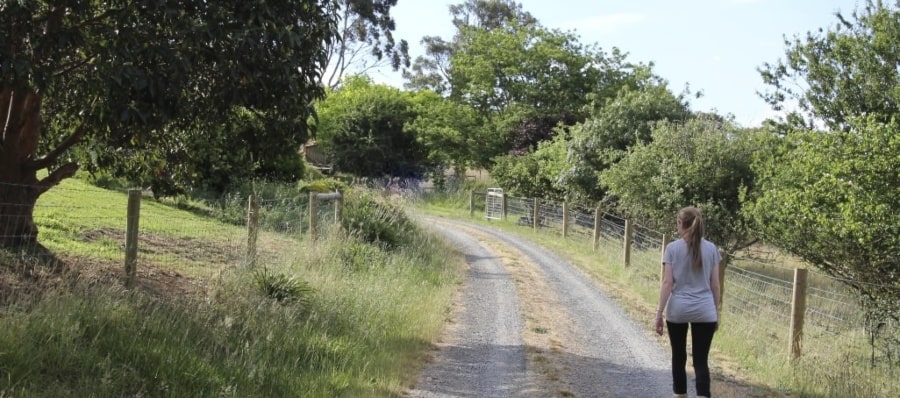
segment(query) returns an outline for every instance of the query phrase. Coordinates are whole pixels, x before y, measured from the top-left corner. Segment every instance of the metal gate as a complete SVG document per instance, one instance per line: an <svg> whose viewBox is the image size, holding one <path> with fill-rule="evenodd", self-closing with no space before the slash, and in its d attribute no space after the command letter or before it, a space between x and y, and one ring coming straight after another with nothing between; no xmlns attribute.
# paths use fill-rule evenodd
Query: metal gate
<svg viewBox="0 0 900 398"><path fill-rule="evenodd" d="M501 220L504 212L503 205L504 194L502 188L488 188L486 199L486 207L485 211L487 219Z"/></svg>

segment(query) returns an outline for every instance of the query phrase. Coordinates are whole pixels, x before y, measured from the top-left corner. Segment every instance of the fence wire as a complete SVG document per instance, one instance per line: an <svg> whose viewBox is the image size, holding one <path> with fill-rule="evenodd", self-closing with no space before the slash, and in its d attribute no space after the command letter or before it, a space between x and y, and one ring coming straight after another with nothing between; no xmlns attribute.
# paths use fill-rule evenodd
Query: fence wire
<svg viewBox="0 0 900 398"><path fill-rule="evenodd" d="M230 225L208 216L197 217L196 209L160 212L156 201L145 199L142 205L138 236L138 273L162 269L197 273L212 272L223 267L243 265L248 261L249 235L247 224L247 198L233 198L231 210ZM122 192L120 199L83 208L75 207L76 200L95 188L72 188L63 184L41 198L31 211L38 235L33 245L47 248L45 253L72 252L65 260L70 264L101 264L121 270L124 258L128 196ZM753 254L745 257L734 256L726 272L725 311L761 319L766 332L785 340L790 326L792 291L792 268L776 265L777 257L770 251L757 249ZM816 274L817 282L809 285L805 315L807 339L820 344L839 344L866 347L866 338L896 341L897 325L892 320L880 325L867 325L864 312L855 294L843 287L843 282ZM596 254L608 262L622 263L627 221L619 215L603 212L596 221L595 209L569 205L567 215L562 203L548 201L540 203L538 210L538 230L559 236L565 227L567 238L592 246L597 233ZM308 233L310 215L308 194L258 199L259 234L256 241L256 260L262 263L289 261L299 255L301 241ZM664 237L663 233L636 224L632 230L631 265L647 283L658 283ZM506 196L503 222L534 228L535 199ZM335 201L320 201L317 206L318 226L324 231L336 224ZM1 237L22 231L29 218L26 214L3 215ZM473 211L481 213L487 210L486 193L472 195ZM893 346L887 344L880 354L881 358L896 356ZM22 204L0 203L10 213Z"/></svg>
<svg viewBox="0 0 900 398"><path fill-rule="evenodd" d="M246 265L251 257L248 224L248 198L229 197L217 208L204 209L195 205L171 203L164 205L145 195L140 203L137 237L138 254L136 259L137 279L152 273L167 272L177 275L207 276L223 268ZM68 267L100 266L115 274L121 274L124 268L129 195L123 191L117 200L79 207L81 197L102 191L109 196L108 190L92 187L80 188L62 184L41 197L24 215L9 214L15 203L0 203L4 211L0 232L11 235L6 239L32 240L28 245L19 245L19 250L32 256L45 256L38 261L55 261L56 253L66 253L64 260ZM256 254L254 258L257 264L279 263L297 258L301 241L309 232L309 196L304 194L258 199L258 233L253 243ZM337 225L336 201L318 201L318 227L322 234ZM24 226L32 219L37 232L36 238ZM173 204L185 210L171 210Z"/></svg>
<svg viewBox="0 0 900 398"><path fill-rule="evenodd" d="M724 307L727 312L760 320L754 324L754 329L787 346L790 332L793 294L793 268L784 265L782 256L774 250L760 246L751 248L742 256L732 256L725 277ZM807 287L804 334L808 345L822 346L832 345L835 353L847 350L865 351L869 337L869 349L875 343L873 331L866 331L864 311L855 295L841 281L818 274L812 274L814 281ZM568 207L567 239L595 245L597 256L609 262L621 264L624 260L626 219L618 215L606 212L600 214L599 229L595 233L596 211L577 205L567 205L551 201L541 201L538 212L538 230L557 235L563 229L564 207ZM629 268L648 283L658 283L661 271L661 257L667 234L639 225L633 225ZM506 210L507 221L530 229L534 227L535 199L506 195ZM883 330L881 340L886 342L881 357L892 363L897 362L895 349L899 341L896 322L889 320L876 328ZM482 200L486 193L475 193L475 201Z"/></svg>

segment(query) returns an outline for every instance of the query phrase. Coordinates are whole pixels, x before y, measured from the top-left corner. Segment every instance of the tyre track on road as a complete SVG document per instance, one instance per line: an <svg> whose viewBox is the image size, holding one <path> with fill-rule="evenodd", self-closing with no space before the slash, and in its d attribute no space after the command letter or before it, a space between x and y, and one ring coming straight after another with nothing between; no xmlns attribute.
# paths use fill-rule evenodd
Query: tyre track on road
<svg viewBox="0 0 900 398"><path fill-rule="evenodd" d="M439 345L440 349L437 360L421 375L419 385L408 394L413 397L428 398L461 397L520 397L535 396L536 376L527 371L524 346L520 334L522 325L514 283L497 257L474 238L458 230L431 225L461 249L469 266L466 276L466 280L450 330Z"/></svg>

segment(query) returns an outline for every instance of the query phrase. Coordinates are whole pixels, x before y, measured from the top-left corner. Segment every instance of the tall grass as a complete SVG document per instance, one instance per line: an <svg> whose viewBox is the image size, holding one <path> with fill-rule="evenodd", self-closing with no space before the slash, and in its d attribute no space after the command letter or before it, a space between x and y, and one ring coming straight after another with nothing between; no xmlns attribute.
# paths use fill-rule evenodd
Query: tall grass
<svg viewBox="0 0 900 398"><path fill-rule="evenodd" d="M407 238L393 247L368 243L336 230L317 240L285 239L299 255L262 260L255 269L219 265L214 278L195 281L195 289L125 290L116 276L101 279L84 277L92 261L77 262L73 269L57 275L46 269L47 278L65 282L50 284L24 274L21 267L4 260L0 270L11 289L0 290L0 347L0 396L23 397L75 396L94 397L147 396L219 397L265 397L288 396L321 397L399 397L408 388L427 351L444 324L447 308L461 278L462 262L457 253L424 230L401 235ZM52 218L54 225L41 224L51 250L69 259L87 255L98 241L69 241L60 231L81 229L85 226L66 227L67 219L90 220L90 228L120 228L76 212L93 207L84 203L116 203L123 194L89 187L75 181L66 183L79 194L55 203L70 206L70 218L58 213ZM145 206L164 220L174 217L217 228L224 228L215 219L159 203ZM166 236L166 222L147 222L161 236ZM53 204L53 190L44 195ZM44 269L46 265L30 264L31 268ZM26 283L35 286L30 289L19 288ZM16 259L11 253L0 258Z"/></svg>

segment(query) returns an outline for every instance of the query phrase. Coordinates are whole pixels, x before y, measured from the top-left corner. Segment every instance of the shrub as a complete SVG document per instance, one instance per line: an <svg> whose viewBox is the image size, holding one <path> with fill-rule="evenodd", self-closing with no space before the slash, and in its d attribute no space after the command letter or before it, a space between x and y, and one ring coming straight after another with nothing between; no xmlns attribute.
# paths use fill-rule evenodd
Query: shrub
<svg viewBox="0 0 900 398"><path fill-rule="evenodd" d="M343 215L341 222L343 227L348 233L364 242L382 245L388 248L394 248L403 246L405 242L409 242L416 232L416 228L399 206L389 203L384 199L367 192L359 191L354 191L345 196Z"/></svg>

